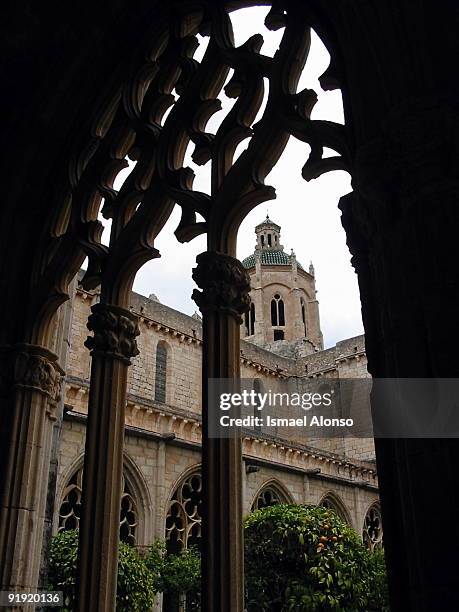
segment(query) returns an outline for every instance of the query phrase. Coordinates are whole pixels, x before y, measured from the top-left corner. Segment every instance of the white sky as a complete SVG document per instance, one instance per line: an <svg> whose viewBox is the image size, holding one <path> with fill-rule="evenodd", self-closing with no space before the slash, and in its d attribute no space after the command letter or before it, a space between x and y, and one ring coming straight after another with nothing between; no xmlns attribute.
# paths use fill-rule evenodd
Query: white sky
<svg viewBox="0 0 459 612"><path fill-rule="evenodd" d="M341 340L363 332L357 278L350 264L350 255L345 242L345 234L340 222L340 212L337 207L339 198L351 190L349 175L342 171L328 173L308 183L301 178L301 169L307 158L310 148L292 137L280 160L265 182L276 188L277 199L263 204L251 211L242 224L238 236L238 257L242 259L253 252L255 243L254 227L269 213L270 218L282 227L281 238L286 251L295 250L298 259L306 269L312 259L315 269L322 329L326 348ZM191 276L197 254L205 250L206 237L201 235L188 244L180 244L173 235L180 218L180 210L177 206L155 244L161 254L161 258L149 262L138 272L133 290L145 295L155 293L161 302L190 315L198 308L190 298L194 285ZM298 89L306 87L315 90L319 98L311 116L314 119L325 119L343 123L341 92L322 92L317 79L328 66L329 55L317 36L313 34L310 55ZM260 53L272 56L277 48L283 31L271 32L264 27L263 23L268 7L255 7L235 12L231 15L235 32L236 45L240 45L255 33L262 33L265 42ZM208 193L210 163L203 167L196 166L191 160L192 142L186 156L185 165L192 167L196 175L193 188ZM223 110L212 117L205 131L214 132L235 100L230 100L222 93ZM195 57L200 60L208 39L204 37ZM114 188L119 188L129 169L117 177ZM247 145L248 141L243 141L237 151L238 156Z"/></svg>

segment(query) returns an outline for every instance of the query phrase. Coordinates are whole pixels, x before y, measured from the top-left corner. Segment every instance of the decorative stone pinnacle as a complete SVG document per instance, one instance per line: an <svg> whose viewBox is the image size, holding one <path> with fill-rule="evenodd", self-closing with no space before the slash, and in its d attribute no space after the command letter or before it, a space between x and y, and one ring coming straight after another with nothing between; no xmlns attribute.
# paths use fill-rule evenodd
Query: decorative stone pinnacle
<svg viewBox="0 0 459 612"><path fill-rule="evenodd" d="M92 355L101 354L119 359L129 364L131 358L139 354L137 346L136 338L140 333L137 317L129 311L117 306L99 303L91 307L92 313L89 317L87 325L88 329L94 332L94 336L86 338L85 346L90 349Z"/></svg>
<svg viewBox="0 0 459 612"><path fill-rule="evenodd" d="M242 323L241 315L249 310L250 304L250 279L248 273L239 261L231 256L216 252L204 252L197 256L197 267L193 269L192 277L202 291L194 290L192 297L202 312L217 311L230 313L239 323Z"/></svg>

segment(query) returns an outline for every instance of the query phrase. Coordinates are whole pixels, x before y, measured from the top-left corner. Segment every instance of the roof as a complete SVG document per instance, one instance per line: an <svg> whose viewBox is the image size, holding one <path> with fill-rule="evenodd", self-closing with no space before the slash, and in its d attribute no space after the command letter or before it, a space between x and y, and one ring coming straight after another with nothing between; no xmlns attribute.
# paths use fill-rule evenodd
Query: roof
<svg viewBox="0 0 459 612"><path fill-rule="evenodd" d="M275 249L261 249L259 252L262 265L290 265L291 259L284 251ZM253 254L244 259L242 262L243 266L248 269L249 268L255 267L255 255ZM304 270L303 266L298 261L297 263L298 267L303 270Z"/></svg>
<svg viewBox="0 0 459 612"><path fill-rule="evenodd" d="M270 219L268 213L265 220L264 220L254 228L257 230L260 228L267 227L273 227L280 231L281 227Z"/></svg>

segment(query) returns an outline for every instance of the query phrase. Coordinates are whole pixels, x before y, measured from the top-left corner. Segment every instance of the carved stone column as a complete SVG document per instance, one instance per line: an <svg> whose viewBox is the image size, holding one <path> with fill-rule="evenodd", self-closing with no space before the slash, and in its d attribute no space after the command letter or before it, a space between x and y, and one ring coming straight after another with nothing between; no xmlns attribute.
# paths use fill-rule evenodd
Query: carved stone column
<svg viewBox="0 0 459 612"><path fill-rule="evenodd" d="M128 367L132 358L138 354L136 336L140 333L136 317L126 310L116 306L99 303L93 306L88 322L88 328L95 336L87 338L86 345L91 351L92 358L85 454L83 492L79 547L78 610L85 612L89 610L96 612L115 610L117 565L118 561L119 521L123 460L124 426Z"/></svg>
<svg viewBox="0 0 459 612"><path fill-rule="evenodd" d="M208 378L236 378L240 376L240 332L241 316L249 307L250 280L247 273L240 262L232 257L215 252L204 252L197 257L198 267L193 270L193 278L202 291L194 291L193 296L203 315L203 482L203 580L202 609L206 612L242 612L244 591L243 568L242 497L242 448L240 439L208 439L208 420L210 407L208 401Z"/></svg>
<svg viewBox="0 0 459 612"><path fill-rule="evenodd" d="M5 430L13 433L6 442L2 440L2 461L6 467L4 480L1 484L2 495L0 511L0 589L37 589L40 566L52 432L59 400L63 372L58 363L56 355L43 347L27 344L19 344L2 353L2 376L0 393L3 397L2 410L7 411L2 418L9 421Z"/></svg>

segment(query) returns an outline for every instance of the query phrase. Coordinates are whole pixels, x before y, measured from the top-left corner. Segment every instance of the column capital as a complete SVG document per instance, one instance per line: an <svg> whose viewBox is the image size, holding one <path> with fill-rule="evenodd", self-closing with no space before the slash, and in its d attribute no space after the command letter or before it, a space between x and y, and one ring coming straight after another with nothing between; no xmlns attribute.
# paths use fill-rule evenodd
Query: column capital
<svg viewBox="0 0 459 612"><path fill-rule="evenodd" d="M0 352L0 360L2 364L0 379L0 393L7 393L10 388L22 388L37 391L48 396L50 404L57 404L61 396L61 385L64 373L58 362L58 356L46 348L33 344L21 343L8 347L1 347Z"/></svg>
<svg viewBox="0 0 459 612"><path fill-rule="evenodd" d="M203 291L194 290L192 297L202 312L216 311L225 312L233 316L238 323L242 323L241 315L249 309L250 303L250 279L248 273L239 260L228 255L217 252L208 251L197 255L197 267L193 269L192 278Z"/></svg>
<svg viewBox="0 0 459 612"><path fill-rule="evenodd" d="M97 303L91 307L92 314L89 316L87 326L89 330L94 332L94 335L87 338L85 345L91 352L91 356L98 355L102 355L118 359L130 365L131 359L139 354L137 346L136 338L140 333L138 322L138 317L126 309L110 304Z"/></svg>

